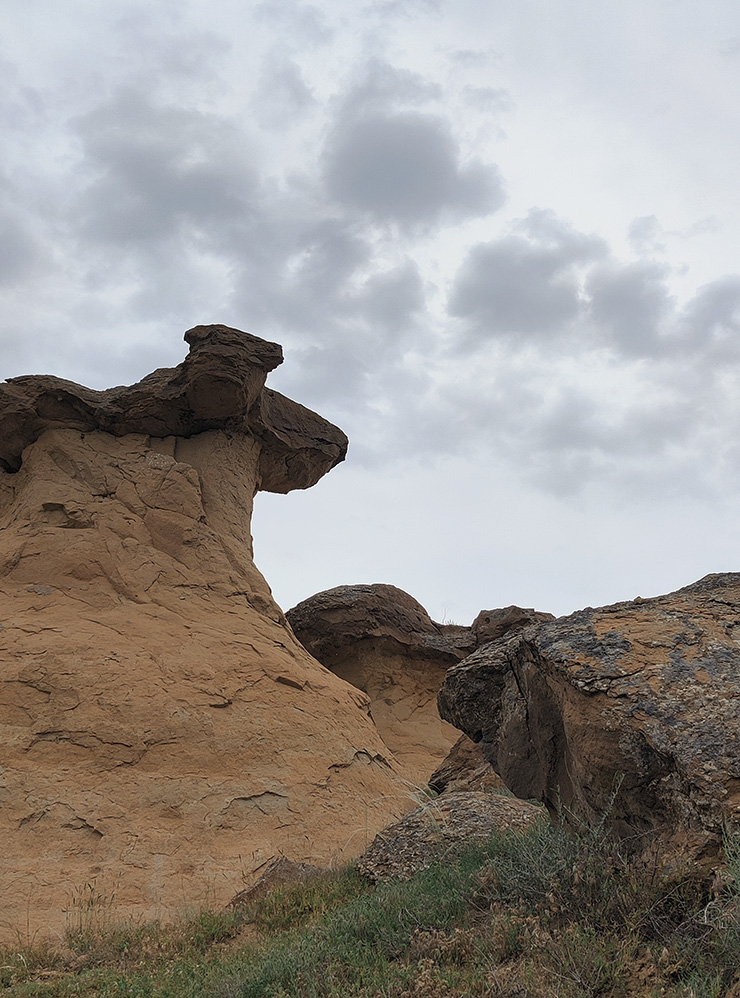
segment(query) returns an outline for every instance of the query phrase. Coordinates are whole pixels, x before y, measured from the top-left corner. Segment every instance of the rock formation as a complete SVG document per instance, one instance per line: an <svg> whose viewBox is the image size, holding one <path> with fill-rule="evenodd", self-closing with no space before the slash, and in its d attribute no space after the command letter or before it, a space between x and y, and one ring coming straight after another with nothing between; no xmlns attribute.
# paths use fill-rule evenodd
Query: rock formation
<svg viewBox="0 0 740 998"><path fill-rule="evenodd" d="M504 636L516 633L533 624L555 619L554 615L527 608L512 605L507 607L481 611L471 625L476 647Z"/></svg>
<svg viewBox="0 0 740 998"><path fill-rule="evenodd" d="M398 878L405 880L437 859L451 856L467 846L485 840L495 832L507 829L523 829L547 817L543 806L499 794L472 791L451 793L425 802L379 834L356 863L358 871L374 883Z"/></svg>
<svg viewBox="0 0 740 998"><path fill-rule="evenodd" d="M446 757L433 772L428 780L429 789L437 794L467 790L474 791L486 791L502 789L504 785L500 777L483 755L480 745L472 741L467 735L463 734L454 744Z"/></svg>
<svg viewBox="0 0 740 998"><path fill-rule="evenodd" d="M19 377L0 385L0 724L0 878L3 885L2 929L11 939L16 928L39 939L62 931L65 915L92 892L120 914L166 917L184 906L225 903L278 853L315 864L360 853L376 832L409 806L399 797L394 765L368 714L368 698L320 666L295 639L252 559L250 520L255 491L284 491L311 486L345 455L346 436L322 418L263 386L267 373L281 361L280 347L224 326L200 326L186 333L190 356L174 370L158 370L134 386L98 392L52 377Z"/></svg>
<svg viewBox="0 0 740 998"><path fill-rule="evenodd" d="M709 576L670 595L584 610L551 622L535 624L515 635L485 645L449 671L439 698L441 715L473 738L508 786L518 797L540 799L551 809L579 819L610 821L620 834L657 839L667 849L709 862L721 839L723 823L740 821L740 573Z"/></svg>
<svg viewBox="0 0 740 998"><path fill-rule="evenodd" d="M433 623L424 607L402 590L389 584L343 586L319 593L300 603L285 614L297 637L310 653L335 674L368 695L373 719L383 740L393 754L405 779L414 786L425 785L431 772L444 758L459 735L458 731L438 717L436 698L447 670L476 647L470 627Z"/></svg>
<svg viewBox="0 0 740 998"><path fill-rule="evenodd" d="M314 595L287 612L288 620L302 645L327 668L368 695L373 718L382 737L393 754L409 784L420 787L428 782L437 793L448 787L469 790L501 787L501 782L475 745L439 717L436 699L447 670L484 643L539 621L555 619L551 615L516 606L481 611L471 626L436 623L411 595L389 584L339 586Z"/></svg>

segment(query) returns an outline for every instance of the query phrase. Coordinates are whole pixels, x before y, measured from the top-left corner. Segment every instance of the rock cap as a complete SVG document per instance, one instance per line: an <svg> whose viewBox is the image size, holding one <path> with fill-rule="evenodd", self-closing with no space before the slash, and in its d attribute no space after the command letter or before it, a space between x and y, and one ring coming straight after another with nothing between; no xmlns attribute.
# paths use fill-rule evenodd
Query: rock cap
<svg viewBox="0 0 740 998"><path fill-rule="evenodd" d="M308 488L345 457L348 444L345 434L336 426L297 403L265 387L266 376L283 361L281 346L223 324L198 325L184 333L191 352L178 367L158 369L135 384L97 391L51 375L20 376L0 383L0 468L12 473L21 469L23 451L48 429L65 428L88 432L99 430L119 437L136 432L158 438L175 437L187 438L213 429L253 435L262 443L259 489L279 493Z"/></svg>

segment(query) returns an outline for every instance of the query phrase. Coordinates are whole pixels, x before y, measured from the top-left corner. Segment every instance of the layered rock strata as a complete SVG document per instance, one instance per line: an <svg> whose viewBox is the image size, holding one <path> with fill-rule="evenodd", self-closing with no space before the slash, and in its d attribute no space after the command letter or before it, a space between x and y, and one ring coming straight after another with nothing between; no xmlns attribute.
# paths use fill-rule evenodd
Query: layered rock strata
<svg viewBox="0 0 740 998"><path fill-rule="evenodd" d="M542 800L550 810L581 820L608 820L621 835L646 839L657 837L667 850L710 862L721 841L723 824L740 822L740 573L711 575L670 595L584 610L550 622L535 624L515 635L486 644L449 671L439 698L440 714L480 743L483 753L517 796Z"/></svg>
<svg viewBox="0 0 740 998"><path fill-rule="evenodd" d="M264 386L266 375L282 359L279 347L225 326L199 326L186 334L191 354L177 369L157 371L134 386L97 392L51 377L16 378L0 386L0 796L0 881L3 885L2 930L7 938L58 936L92 895L118 916L167 917L186 907L226 902L277 854L320 865L360 853L376 832L409 806L398 786L394 765L369 715L368 697L326 670L297 642L252 559L250 521L254 492L309 487L344 456L347 441L340 429Z"/></svg>

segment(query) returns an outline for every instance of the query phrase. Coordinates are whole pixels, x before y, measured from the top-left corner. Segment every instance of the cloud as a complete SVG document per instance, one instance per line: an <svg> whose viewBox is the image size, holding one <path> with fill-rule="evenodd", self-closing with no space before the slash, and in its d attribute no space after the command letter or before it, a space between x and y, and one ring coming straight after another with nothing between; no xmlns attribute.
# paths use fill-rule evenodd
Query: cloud
<svg viewBox="0 0 740 998"><path fill-rule="evenodd" d="M661 350L666 341L661 335L668 319L673 317L675 302L668 290L667 281L669 268L662 264L646 262L625 264L609 261L592 268L586 283L586 293L589 299L589 317L596 327L608 336L620 351L632 355L650 356Z"/></svg>
<svg viewBox="0 0 740 998"><path fill-rule="evenodd" d="M384 19L398 15L412 19L420 16L438 13L442 10L442 0L375 0L364 9L374 14L381 15Z"/></svg>
<svg viewBox="0 0 740 998"><path fill-rule="evenodd" d="M451 219L487 215L497 210L504 202L503 183L496 167L477 163L462 166L459 161L459 149L446 122L442 118L414 113L403 113L391 115L369 115L340 126L332 135L325 154L325 179L329 195L345 206L368 215L378 222L394 222L407 227L437 225L444 215Z"/></svg>
<svg viewBox="0 0 740 998"><path fill-rule="evenodd" d="M580 233L548 211L533 209L526 218L512 224L510 234L472 247L454 278L447 306L450 315L465 320L468 335L465 341L467 345L491 336L508 335L541 338L555 334L582 313L579 268L604 256L606 248L602 240Z"/></svg>
<svg viewBox="0 0 740 998"><path fill-rule="evenodd" d="M398 342L397 337L408 331L418 313L424 310L426 302L424 285L418 265L411 260L407 260L404 264L383 272L375 274L369 278L354 299L355 305L371 326L378 328L386 340L390 336L394 336L394 342Z"/></svg>
<svg viewBox="0 0 740 998"><path fill-rule="evenodd" d="M509 236L499 240L477 245L469 253L455 278L448 304L449 315L467 320L477 336L523 333L529 335L544 336L557 330L565 323L578 315L580 307L577 281L572 276L570 261L563 261L556 251L535 247L523 237Z"/></svg>
<svg viewBox="0 0 740 998"><path fill-rule="evenodd" d="M283 129L295 123L316 105L316 101L298 65L284 54L274 53L266 60L251 99L250 104L261 127L269 131Z"/></svg>
<svg viewBox="0 0 740 998"><path fill-rule="evenodd" d="M273 28L281 28L283 39L287 40L296 39L300 45L324 45L332 40L334 33L326 13L316 6L291 0L267 0L256 5L253 12L256 21L269 24Z"/></svg>
<svg viewBox="0 0 740 998"><path fill-rule="evenodd" d="M470 107L488 114L509 112L514 109L514 102L509 92L505 89L482 86L472 86L468 85L461 90L461 97Z"/></svg>
<svg viewBox="0 0 740 998"><path fill-rule="evenodd" d="M0 201L0 286L12 286L30 278L42 258L41 247L29 230L28 225L18 211Z"/></svg>
<svg viewBox="0 0 740 998"><path fill-rule="evenodd" d="M137 90L125 89L77 120L77 130L83 143L84 165L90 181L80 198L81 228L87 238L122 245L175 235L188 223L208 229L249 211L249 200L257 185L257 176L239 146L239 137L224 118L185 108L159 105Z"/></svg>
<svg viewBox="0 0 740 998"><path fill-rule="evenodd" d="M648 253L652 254L665 252L662 229L655 214L634 219L628 228L628 239L633 249L639 254Z"/></svg>
<svg viewBox="0 0 740 998"><path fill-rule="evenodd" d="M392 64L380 58L371 57L364 62L345 91L341 93L337 106L338 127L349 124L364 116L406 109L442 99L445 94L441 86L418 73Z"/></svg>
<svg viewBox="0 0 740 998"><path fill-rule="evenodd" d="M697 350L704 350L737 360L740 356L740 274L727 275L699 288L694 297L687 303L681 318L683 330L689 343Z"/></svg>
<svg viewBox="0 0 740 998"><path fill-rule="evenodd" d="M296 55L296 38L330 41L329 21L308 5L262 4L260 32L269 21L270 47L253 60L242 98L214 101L208 82L229 46L212 42L199 49L184 23L176 36L186 42L183 54L143 16L131 19L121 37L141 40L141 56L82 103L76 116L58 115L54 135L69 170L46 184L41 158L22 183L23 213L15 208L15 193L0 202L0 231L5 233L4 303L9 316L34 299L34 344L60 341L53 355L60 366L73 358L103 386L106 362L120 380L134 380L156 365L181 359L181 330L197 321L225 321L285 344L288 363L270 379L276 387L333 418L350 432L354 466L379 467L390 459L422 464L463 454L482 467L507 469L546 492L571 495L601 481L629 490L666 488L692 474L692 488L732 479L732 456L725 442L721 468L714 456L719 440L740 423L731 363L737 359L740 328L740 278L732 275L706 285L681 309L670 293L671 273L660 261L662 231L654 215L634 220L629 237L645 258L636 263L620 261L604 240L574 227L551 211L536 208L506 225L490 217L504 204L504 183L495 164L471 158L472 131L464 132L445 107L453 86L457 108L506 111L508 95L500 89L467 86L462 58L452 85L376 58L324 71L320 56ZM37 281L39 245L58 263ZM6 120L22 127L18 102ZM37 121L48 123L50 104L39 107ZM100 328L112 336L95 353ZM147 86L144 81L161 64L162 75ZM438 299L449 285L446 313Z"/></svg>

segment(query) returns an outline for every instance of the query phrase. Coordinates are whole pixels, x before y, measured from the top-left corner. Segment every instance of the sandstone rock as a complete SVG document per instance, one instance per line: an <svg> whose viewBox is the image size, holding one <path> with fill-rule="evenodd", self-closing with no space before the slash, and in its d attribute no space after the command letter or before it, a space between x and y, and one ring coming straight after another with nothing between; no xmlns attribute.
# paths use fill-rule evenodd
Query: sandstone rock
<svg viewBox="0 0 740 998"><path fill-rule="evenodd" d="M432 774L428 782L429 789L438 794L454 791L471 790L482 791L500 789L504 786L503 781L483 755L480 745L473 742L468 736L463 734L452 747L448 755Z"/></svg>
<svg viewBox="0 0 740 998"><path fill-rule="evenodd" d="M496 831L507 829L524 829L547 815L541 806L499 794L478 792L457 792L429 800L379 834L357 863L358 872L374 882L396 879L406 880L442 856L450 856L467 846L486 839Z"/></svg>
<svg viewBox="0 0 740 998"><path fill-rule="evenodd" d="M589 820L607 819L622 835L658 834L666 848L685 850L694 859L710 858L720 842L723 822L738 823L740 813L740 573L709 576L670 595L584 610L485 645L449 671L438 701L442 715L480 743L486 757L517 796L543 800L551 811Z"/></svg>
<svg viewBox="0 0 740 998"><path fill-rule="evenodd" d="M0 386L0 542L0 880L4 888L0 933L58 937L68 913L91 891L113 905L114 916L167 917L183 907L224 903L270 858L281 853L318 865L359 854L372 836L409 805L399 796L395 767L368 714L368 698L324 669L298 644L252 559L250 516L256 490L306 488L343 457L347 441L340 429L262 386L267 372L280 361L280 348L223 326L191 329L189 358L175 370L157 371L135 386L97 392L49 377L17 378Z"/></svg>
<svg viewBox="0 0 740 998"><path fill-rule="evenodd" d="M393 754L405 779L414 786L425 785L431 771L443 760L459 733L439 718L436 697L447 669L476 647L470 628L435 623L415 599L395 586L375 584L337 587L311 597L287 612L288 620L301 643L332 672L368 695L372 716L383 739Z"/></svg>

